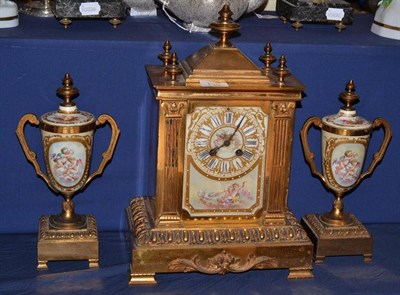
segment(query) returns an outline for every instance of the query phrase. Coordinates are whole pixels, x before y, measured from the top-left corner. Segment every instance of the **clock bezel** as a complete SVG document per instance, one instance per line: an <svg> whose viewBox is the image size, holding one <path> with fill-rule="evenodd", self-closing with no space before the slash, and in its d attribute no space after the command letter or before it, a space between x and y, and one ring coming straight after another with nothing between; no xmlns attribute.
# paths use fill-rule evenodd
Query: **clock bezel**
<svg viewBox="0 0 400 295"><path fill-rule="evenodd" d="M187 166L192 160L190 156L186 154L186 145L188 140L186 132L189 127L186 120L185 128L184 155L183 188L181 202L181 216L184 223L189 224L194 221L205 220L208 222L218 222L218 220L224 220L224 222L245 222L258 223L262 216L262 212L267 203L268 190L267 171L268 154L267 149L269 137L269 132L271 125L270 114L271 110L269 101L253 100L247 102L245 96L241 101L230 100L213 101L207 100L189 101L186 116L191 115L197 108L208 108L212 107L223 108L258 108L265 116L264 126L263 153L254 164L246 171L251 172L255 169L260 169L257 173L261 175L257 181L257 187L259 191L256 196L256 203L253 209L249 210L249 208L234 212L236 209L228 209L224 210L218 209L200 210L192 209L185 205L189 189ZM241 177L235 177L232 179L221 179L210 177L212 179L227 183L233 180L241 179L249 173L243 173Z"/></svg>
<svg viewBox="0 0 400 295"><path fill-rule="evenodd" d="M240 108L235 106L205 106L203 107L196 107L193 112L186 115L185 152L186 161L189 161L188 156L198 172L210 179L221 181L226 181L241 178L250 172L259 164L259 160L265 152L266 146L266 141L268 129L268 114L265 114L259 106L241 106ZM242 159L245 164L242 169L237 169L231 173L227 172L210 171L206 166L210 162L209 157L219 160L233 163L235 158L241 158L241 156L236 155L229 158L218 156L218 152L214 156L208 155L202 160L198 154L208 151L216 147L209 142L204 148L197 148L195 141L197 140L196 136L200 135L201 131L197 130L202 128L198 125L210 127L210 133L208 136L203 133L202 138L211 141L216 132L221 129L225 129L229 128L234 129L237 127L237 134L242 137L242 145L241 149L245 151L250 151L254 152L252 159ZM216 115L222 115L228 112L232 112L238 117L235 123L223 123L219 126L209 126L206 122ZM248 121L256 124L256 135L246 136L244 130ZM251 147L245 144L245 139L256 138L258 143L255 147ZM244 116L246 119L242 126L235 125L240 118ZM256 117L259 115L264 117L261 119ZM221 152L227 147L221 147ZM260 110L253 110L257 108Z"/></svg>

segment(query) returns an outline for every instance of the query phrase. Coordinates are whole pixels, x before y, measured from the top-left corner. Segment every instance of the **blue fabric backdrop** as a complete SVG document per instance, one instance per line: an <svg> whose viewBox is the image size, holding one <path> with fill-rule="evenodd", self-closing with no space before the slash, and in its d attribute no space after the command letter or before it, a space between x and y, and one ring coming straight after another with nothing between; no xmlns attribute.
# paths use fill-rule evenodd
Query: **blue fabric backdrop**
<svg viewBox="0 0 400 295"><path fill-rule="evenodd" d="M0 167L1 190L0 188L0 233L26 233L37 231L39 215L59 213L62 199L55 196L35 174L33 167L27 162L15 134L17 124L22 115L29 112L39 116L58 107L59 99L55 95L65 73L69 72L82 95L76 99L79 108L93 113L96 117L103 113L110 113L120 125L121 133L114 157L102 176L94 180L83 192L75 195L76 212L95 214L100 231L118 231L126 229L124 209L132 198L139 195L155 195L155 183L157 105L147 81L144 65L161 63L157 58L165 40L169 39L180 58L184 58L203 46L216 40L215 36L208 34L191 34L179 29L161 14L157 17L141 18L127 18L116 30L105 21L76 21L66 30L52 18L37 18L20 15L20 27L0 30L0 118L0 140L1 144ZM231 40L257 64L266 42L271 41L275 56L285 54L290 71L307 86L304 99L298 108L296 116L289 196L289 206L298 218L309 212L322 212L330 209L333 196L323 188L319 180L313 177L304 159L298 134L304 121L313 114L320 117L337 112L341 105L338 98L348 80L353 79L362 101L357 106L358 113L370 120L380 116L387 118L393 127L393 138L383 162L379 165L371 178L367 179L345 199L345 207L363 222L400 222L399 206L400 144L399 140L400 86L398 79L400 71L400 41L384 39L369 32L373 15L356 15L354 24L339 34L332 25L307 25L299 32L277 20L264 20L251 16L240 20L241 32ZM102 151L106 149L110 133L107 127L96 131L92 168L96 169L100 161ZM26 126L26 135L31 148L38 153L39 161L43 163L39 129ZM369 152L369 160L378 148L383 132L375 132ZM311 129L310 140L313 149L319 156L320 134Z"/></svg>

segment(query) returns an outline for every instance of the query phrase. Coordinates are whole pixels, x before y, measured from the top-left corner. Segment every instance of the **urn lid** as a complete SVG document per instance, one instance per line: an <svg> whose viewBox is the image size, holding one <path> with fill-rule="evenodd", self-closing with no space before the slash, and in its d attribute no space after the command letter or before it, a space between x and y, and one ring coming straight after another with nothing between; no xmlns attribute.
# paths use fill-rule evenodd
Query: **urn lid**
<svg viewBox="0 0 400 295"><path fill-rule="evenodd" d="M353 105L359 101L359 95L355 91L355 85L352 79L347 83L345 91L340 94L340 99L344 102L344 106L342 106L337 114L329 115L322 118L323 125L325 130L335 133L336 130L348 130L351 134L351 131L355 131L359 130L369 134L369 131L372 125L372 123L362 117L357 115L356 110Z"/></svg>
<svg viewBox="0 0 400 295"><path fill-rule="evenodd" d="M41 129L52 132L59 133L76 133L89 131L94 129L96 120L94 116L90 113L82 111L79 111L76 105L72 100L79 96L79 90L73 86L73 80L67 72L63 79L63 86L57 89L57 96L64 100L59 105L58 110L45 113L41 116L40 125Z"/></svg>

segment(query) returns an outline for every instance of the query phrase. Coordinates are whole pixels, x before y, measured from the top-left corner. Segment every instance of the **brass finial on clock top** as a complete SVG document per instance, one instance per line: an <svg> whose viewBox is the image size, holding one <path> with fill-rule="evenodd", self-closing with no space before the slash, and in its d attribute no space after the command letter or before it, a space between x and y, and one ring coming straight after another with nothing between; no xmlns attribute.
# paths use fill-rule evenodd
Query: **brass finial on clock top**
<svg viewBox="0 0 400 295"><path fill-rule="evenodd" d="M286 63L287 63L286 59L284 55L281 55L280 60L279 58L279 63L278 67L275 68L274 73L278 78L279 83L284 83L284 81L286 77L291 75L291 73L289 69L287 69Z"/></svg>
<svg viewBox="0 0 400 295"><path fill-rule="evenodd" d="M276 57L272 54L272 46L270 42L267 42L264 48L264 51L265 53L259 57L259 60L263 62L265 66L264 65L266 75L271 68L271 65L276 61Z"/></svg>
<svg viewBox="0 0 400 295"><path fill-rule="evenodd" d="M215 23L210 24L210 28L214 31L220 34L220 38L216 45L222 47L231 47L233 46L229 39L230 34L236 32L240 29L240 25L232 20L231 16L233 15L233 14L228 5L225 4L222 9L219 13L220 17L219 17L218 21L214 22Z"/></svg>
<svg viewBox="0 0 400 295"><path fill-rule="evenodd" d="M158 57L163 63L165 68L166 67L167 67L171 59L172 54L171 53L170 51L171 49L172 48L169 40L166 40L163 46L164 52L160 53L158 56Z"/></svg>
<svg viewBox="0 0 400 295"><path fill-rule="evenodd" d="M265 72L265 64L259 67L228 40L229 34L238 30L239 26L230 20L231 12L227 5L220 12L221 18L210 26L220 33L220 40L215 44L208 44L182 60L174 54L166 69L164 65L150 65L145 68L159 105L159 112L156 190L155 198L137 197L132 199L127 210L128 221L132 237L131 285L156 283L156 273L165 273L194 271L210 274L223 274L229 272L244 272L251 269L272 269L283 268L289 270L288 278L312 278L312 243L301 226L287 206L290 171L291 149L296 102L301 101L305 86L283 68L279 72L286 82L281 84L273 71Z"/></svg>
<svg viewBox="0 0 400 295"><path fill-rule="evenodd" d="M171 60L170 64L165 68L169 75L170 73L171 81L175 81L178 75L180 75L183 71L181 67L178 62L178 57L176 53L177 52L173 52L171 56Z"/></svg>

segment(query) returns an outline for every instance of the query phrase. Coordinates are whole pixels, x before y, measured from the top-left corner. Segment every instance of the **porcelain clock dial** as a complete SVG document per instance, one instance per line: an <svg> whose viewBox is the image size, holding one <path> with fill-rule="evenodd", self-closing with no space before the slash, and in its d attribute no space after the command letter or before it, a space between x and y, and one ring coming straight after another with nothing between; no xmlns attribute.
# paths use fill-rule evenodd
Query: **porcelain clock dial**
<svg viewBox="0 0 400 295"><path fill-rule="evenodd" d="M260 107L216 107L198 107L187 117L185 162L185 174L186 192L184 198L184 207L194 216L210 211L219 214L238 215L244 212L252 212L260 205L263 171L265 156L267 128L267 116Z"/></svg>
<svg viewBox="0 0 400 295"><path fill-rule="evenodd" d="M229 178L230 179L239 177L243 174L248 173L262 154L265 146L264 139L265 128L261 120L265 115L258 113L252 108L240 108L228 107L224 108L216 107L212 108L203 109L203 114L195 114L201 116L194 123L189 132L187 145L188 149L188 153L192 158L197 168L207 176L223 179Z"/></svg>

